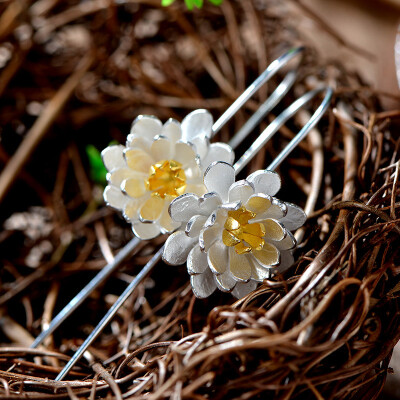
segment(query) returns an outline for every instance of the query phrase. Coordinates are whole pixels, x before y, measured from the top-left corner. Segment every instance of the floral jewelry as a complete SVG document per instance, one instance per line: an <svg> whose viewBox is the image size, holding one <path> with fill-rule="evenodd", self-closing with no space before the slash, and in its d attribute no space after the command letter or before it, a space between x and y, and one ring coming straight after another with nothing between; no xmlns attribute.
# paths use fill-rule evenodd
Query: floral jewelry
<svg viewBox="0 0 400 400"><path fill-rule="evenodd" d="M154 116L140 116L133 122L130 133L127 138L126 146L118 145L107 147L102 153L103 161L108 171L107 178L108 184L104 192L104 198L107 204L121 211L126 220L131 223L134 234L141 239L151 239L162 233L171 233L181 224L172 220L169 215L168 208L172 200L184 193L194 193L201 196L206 190L202 181L202 176L207 166L214 161L224 161L231 164L234 159L234 153L229 145L222 143L208 143L212 133L213 117L207 110L198 109L185 116L181 124L173 119L169 119L164 125Z"/></svg>
<svg viewBox="0 0 400 400"><path fill-rule="evenodd" d="M208 192L200 197L195 194L186 194L178 197L170 203L169 211L172 219L183 226L166 240L163 256L164 261L172 265L178 265L187 262L187 267L193 291L198 298L208 297L218 287L221 291L230 292L236 297L240 298L256 288L257 283L287 269L293 262L291 251L297 244L291 232L305 223L306 216L303 210L294 204L283 202L274 197L281 187L281 180L277 173L266 170L255 171L244 180L235 182L235 169L225 162L216 162L209 166L204 175L204 183Z"/></svg>
<svg viewBox="0 0 400 400"><path fill-rule="evenodd" d="M275 258L261 258L261 262L273 268L283 268L285 252L290 246L283 245L289 234L290 205L279 207L279 201L272 197L273 190L261 190L256 186L264 180L253 173L255 179L248 178L246 185L254 191L247 197L232 198L234 177L232 170L239 172L281 126L303 106L321 92L325 92L324 100L306 124L267 169L274 170L306 134L311 130L328 108L333 91L328 88L318 88L303 95L277 116L235 165L230 168L232 178L223 179L224 187L215 187L219 179L211 178L217 169L216 165L229 165L233 160L233 153L230 147L221 143L210 145L209 141L267 81L292 60L297 59L295 66L288 72L275 90L229 142L234 149L283 98L295 81L298 67L302 59L303 47L289 51L271 63L268 67L235 101L213 125L210 113L205 110L197 110L187 116L181 124L172 119L163 125L156 117L142 116L135 121L125 146L112 146L103 151L102 156L108 172L108 184L104 196L107 203L120 211L131 224L136 236L116 256L114 260L106 265L61 311L35 340L31 347L36 347L64 321L131 253L139 244L141 239L149 239L161 233L171 232L186 223L187 233L195 237L198 231L199 249L201 244L207 253L207 264L201 264L205 274L209 268L212 279L222 264L215 261L211 248L214 243L212 236L225 214L222 244L235 252L229 262L229 270L235 283L230 283L236 296L241 296L256 286L257 276L251 267L250 279L246 267L242 272L235 266L234 257L240 257L253 264L251 253L257 250L266 253L274 245L272 241L279 242L282 246L276 245ZM112 319L126 300L160 260L164 250L163 245L129 284L58 375L56 381L62 380ZM166 212L171 202L180 196L197 197L200 212L180 221L174 221ZM271 201L271 206L252 210L252 195ZM282 240L266 231L272 227L281 232ZM201 268L193 271L193 276L199 276L202 272ZM206 180L202 182L202 173L207 171ZM208 164L218 161L213 167L207 170ZM278 228L286 217L286 226ZM229 195L234 201L235 205L229 204ZM181 242L182 248L187 248L187 242ZM276 208L278 214L268 213ZM255 241L250 241L249 235L254 236ZM207 279L192 278L203 282ZM227 290L229 285L220 285ZM197 288L200 296L201 284ZM266 175L260 170L260 177ZM208 287L203 292L211 292ZM208 263L209 256L212 262Z"/></svg>

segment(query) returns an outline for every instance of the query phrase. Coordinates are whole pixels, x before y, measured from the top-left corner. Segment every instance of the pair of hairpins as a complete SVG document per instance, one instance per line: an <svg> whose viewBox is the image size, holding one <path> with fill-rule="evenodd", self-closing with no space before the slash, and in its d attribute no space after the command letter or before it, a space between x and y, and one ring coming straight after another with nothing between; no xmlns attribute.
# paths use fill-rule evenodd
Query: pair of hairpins
<svg viewBox="0 0 400 400"><path fill-rule="evenodd" d="M259 282L285 271L293 262L292 251L297 244L292 231L304 224L306 217L304 211L296 205L281 201L274 197L279 190L281 183L279 175L274 171L315 125L328 108L333 92L329 87L321 87L306 93L294 102L272 121L234 165L234 150L286 94L295 82L305 48L295 48L273 61L269 66L222 115L214 124L211 114L205 110L195 110L180 123L170 118L164 125L155 116L139 116L133 123L126 145L111 146L102 151L103 161L108 171L108 185L103 194L107 204L121 211L126 220L131 223L135 236L53 320L47 329L38 336L31 347L38 347L89 295L103 281L129 256L142 240L152 239L162 233L171 234L163 245L132 281L56 378L61 381L98 336L138 285L162 258L167 263L175 265L186 264L194 294L201 298L207 297L218 288L240 298L254 290ZM303 106L319 94L325 94L321 104L301 130L265 170L256 171L243 180L235 181L236 176L275 133ZM210 144L210 140L267 81L290 62L296 62L275 90L227 144L221 143Z"/></svg>

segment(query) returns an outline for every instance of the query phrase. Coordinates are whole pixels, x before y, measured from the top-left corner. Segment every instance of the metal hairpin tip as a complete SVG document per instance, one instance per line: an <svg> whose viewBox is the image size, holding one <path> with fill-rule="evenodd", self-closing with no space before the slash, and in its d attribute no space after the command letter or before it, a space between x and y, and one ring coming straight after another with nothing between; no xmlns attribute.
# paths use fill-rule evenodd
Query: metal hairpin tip
<svg viewBox="0 0 400 400"><path fill-rule="evenodd" d="M281 221L271 220L276 229L286 236L286 248L282 250L279 259L275 261L282 264L281 268L286 268L292 261L290 251L296 243L290 231L304 223L305 213L296 206L290 203L283 204L271 197L280 187L280 179L276 173L267 170L254 172L247 179L247 183L240 183L241 187L259 188L263 186L267 180L272 195L265 196L264 201L273 201L274 205L283 211ZM81 346L55 380L62 380L114 316L118 310L142 280L160 260L162 253L164 258L171 258L167 261L173 264L180 256L177 248L173 247L171 243L179 241L179 248L183 249L182 240L187 240L186 236L178 231L171 235L164 246L158 251L124 292ZM277 158L278 162L274 162L269 166L269 170L275 169L307 133L311 130L326 111L332 96L332 90L328 88L321 88L307 93L298 99L274 120L273 127L265 130L260 136L260 140L263 144L284 125L286 121L308 102L317 95L324 91L325 95L321 104L308 122ZM262 145L258 142L255 147L251 146L251 153L238 161L233 167L225 163L214 163L207 171L220 164L227 169L232 168L236 173L247 164ZM245 286L245 284L237 285L233 290L235 295L239 296L244 295L246 291L251 290L256 287L252 284ZM203 283L200 287L202 291L195 291L196 296L205 297L212 293L215 287L206 288ZM213 181L209 173L205 180L210 178L211 186L214 182L216 192L221 192L218 178ZM220 290L232 290L227 281L219 282ZM193 280L203 276L200 272L190 277L194 291L196 286ZM265 277L273 275L268 268ZM257 201L259 205L263 198L258 195ZM235 189L236 185L230 184L230 191ZM214 176L221 176L220 171ZM176 263L183 263L181 259ZM167 251L169 245L172 249ZM273 258L269 262L274 263ZM228 173L223 176L232 175ZM254 281L256 286L258 281Z"/></svg>
<svg viewBox="0 0 400 400"><path fill-rule="evenodd" d="M210 137L213 137L260 88L264 85L276 74L284 67L293 61L295 64L291 69L284 77L282 81L268 98L231 140L230 146L235 149L240 143L268 113L274 108L290 89L294 83L297 76L297 70L303 58L304 51L304 47L299 47L290 50L286 53L271 63L267 68L238 98L211 127ZM36 348L64 322L88 297L97 287L103 283L124 260L133 252L141 240L135 237L126 245L116 257L114 261L108 264L76 295L59 313L50 323L47 329L42 332L35 340L31 346L32 348Z"/></svg>

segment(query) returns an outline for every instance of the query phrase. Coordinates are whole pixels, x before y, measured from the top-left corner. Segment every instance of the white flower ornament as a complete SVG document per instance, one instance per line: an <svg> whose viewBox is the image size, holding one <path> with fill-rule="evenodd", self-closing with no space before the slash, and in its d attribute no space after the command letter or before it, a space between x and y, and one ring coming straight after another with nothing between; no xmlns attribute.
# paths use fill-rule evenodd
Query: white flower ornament
<svg viewBox="0 0 400 400"><path fill-rule="evenodd" d="M172 219L184 227L171 235L166 241L163 258L168 264L179 265L187 262L187 268L191 278L191 285L196 296L202 298L208 297L218 287L221 291L231 292L238 299L255 289L258 283L288 268L293 262L292 250L297 244L291 232L305 223L306 216L303 210L294 204L283 202L273 196L280 190L281 180L277 173L265 170L256 171L243 180L235 182L235 170L231 165L224 162L215 162L208 167L204 175L204 183L208 192L201 196L191 192L178 197L170 204L169 211Z"/></svg>
<svg viewBox="0 0 400 400"><path fill-rule="evenodd" d="M221 143L210 144L209 140L212 133L213 118L207 110L195 110L184 118L181 124L172 118L163 125L155 116L140 116L133 122L130 133L127 138L126 146L120 145L108 146L102 153L103 162L108 171L107 178L108 184L104 191L104 198L107 204L121 211L126 220L131 223L134 234L141 239L151 239L162 233L170 233L180 226L181 222L173 221L168 212L168 208L172 200L178 196L189 192L201 196L206 192L202 177L207 166L214 161L221 160L229 163L233 163L234 155L232 149L228 145Z"/></svg>

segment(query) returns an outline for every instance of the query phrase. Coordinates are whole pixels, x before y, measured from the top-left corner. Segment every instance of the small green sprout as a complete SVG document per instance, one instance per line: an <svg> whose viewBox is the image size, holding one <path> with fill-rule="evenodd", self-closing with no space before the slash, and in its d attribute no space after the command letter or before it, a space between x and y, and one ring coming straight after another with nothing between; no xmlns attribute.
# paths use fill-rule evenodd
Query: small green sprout
<svg viewBox="0 0 400 400"><path fill-rule="evenodd" d="M93 181L94 182L103 186L106 186L107 182L106 177L107 171L103 163L99 150L94 146L90 144L86 146L86 153L89 161L90 169L90 176Z"/></svg>
<svg viewBox="0 0 400 400"><path fill-rule="evenodd" d="M194 7L201 8L202 8L204 0L184 0L186 5L189 10L193 10ZM176 0L161 0L162 7L163 6L170 6ZM221 5L223 0L207 0L211 3L217 6Z"/></svg>

